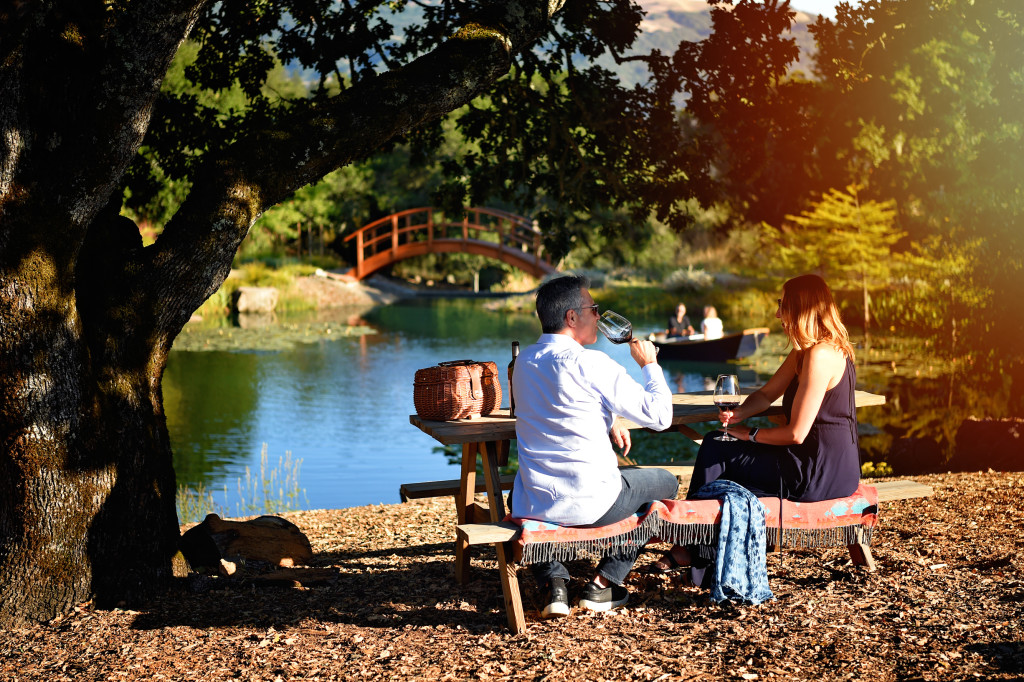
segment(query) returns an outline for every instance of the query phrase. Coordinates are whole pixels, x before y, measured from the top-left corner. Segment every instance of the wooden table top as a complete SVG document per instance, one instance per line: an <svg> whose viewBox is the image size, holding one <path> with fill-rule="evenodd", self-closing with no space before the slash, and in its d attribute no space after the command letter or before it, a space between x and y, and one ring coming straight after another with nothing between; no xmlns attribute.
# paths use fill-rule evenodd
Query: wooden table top
<svg viewBox="0 0 1024 682"><path fill-rule="evenodd" d="M421 419L418 415L410 415L410 423L443 444L456 444L515 439L515 418L508 416L508 409L501 409L489 415L476 418L448 421L434 421ZM718 420L718 411L712 401L712 391L673 394L673 426L714 421ZM857 390L855 394L855 401L858 408L885 404L884 396ZM782 402L780 398L759 416L770 416L783 414ZM629 429L636 429L642 427L628 420L622 420Z"/></svg>

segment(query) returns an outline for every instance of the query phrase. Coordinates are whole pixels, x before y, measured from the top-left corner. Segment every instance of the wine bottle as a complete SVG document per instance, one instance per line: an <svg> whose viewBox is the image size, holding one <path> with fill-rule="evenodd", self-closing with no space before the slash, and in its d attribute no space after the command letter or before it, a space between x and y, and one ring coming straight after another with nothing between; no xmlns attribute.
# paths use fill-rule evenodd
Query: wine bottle
<svg viewBox="0 0 1024 682"><path fill-rule="evenodd" d="M514 367L519 351L519 341L512 341L512 357L508 365L508 380L510 403L510 416L515 417L515 398L512 384Z"/></svg>

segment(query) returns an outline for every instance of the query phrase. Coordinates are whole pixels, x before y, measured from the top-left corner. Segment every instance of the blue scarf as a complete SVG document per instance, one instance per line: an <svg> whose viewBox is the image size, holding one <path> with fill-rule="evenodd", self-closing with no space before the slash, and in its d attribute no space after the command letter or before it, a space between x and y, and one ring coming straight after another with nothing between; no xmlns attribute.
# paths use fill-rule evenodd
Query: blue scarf
<svg viewBox="0 0 1024 682"><path fill-rule="evenodd" d="M775 597L769 588L766 564L766 538L765 507L749 490L732 481L716 480L703 485L694 496L703 499L716 498L722 500L722 507L713 586L711 592L712 599L717 602L732 599L750 602L755 605Z"/></svg>

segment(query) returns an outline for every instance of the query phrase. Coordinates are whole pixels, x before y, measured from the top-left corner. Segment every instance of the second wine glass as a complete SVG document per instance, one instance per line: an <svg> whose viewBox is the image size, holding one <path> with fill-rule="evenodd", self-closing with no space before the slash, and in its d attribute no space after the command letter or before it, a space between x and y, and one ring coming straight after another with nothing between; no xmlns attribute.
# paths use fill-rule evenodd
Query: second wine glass
<svg viewBox="0 0 1024 682"><path fill-rule="evenodd" d="M739 381L737 375L727 375L723 374L718 376L713 395L713 401L720 410L734 410L740 405L741 399L741 395ZM728 423L723 426L723 434L714 438L715 440L722 441L736 441L738 439L728 434Z"/></svg>

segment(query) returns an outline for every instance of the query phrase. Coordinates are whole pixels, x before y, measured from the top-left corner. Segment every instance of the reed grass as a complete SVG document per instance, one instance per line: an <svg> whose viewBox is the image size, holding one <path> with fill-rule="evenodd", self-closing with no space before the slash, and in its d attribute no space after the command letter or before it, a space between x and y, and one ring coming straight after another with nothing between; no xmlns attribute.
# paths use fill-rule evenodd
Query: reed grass
<svg viewBox="0 0 1024 682"><path fill-rule="evenodd" d="M303 503L308 502L305 497L305 491L299 487L299 475L302 459L293 460L291 452L287 450L284 456L279 458L277 465L270 469L267 443L263 443L261 450L259 476L246 467L244 479L238 478L238 492L241 503L236 507L239 516L263 514L277 514L299 509Z"/></svg>
<svg viewBox="0 0 1024 682"><path fill-rule="evenodd" d="M194 488L187 486L179 485L176 494L176 506L179 524L200 523L207 515L214 513L222 516L226 516L226 509L216 503L212 492L200 481ZM224 491L226 496L227 490L226 485Z"/></svg>
<svg viewBox="0 0 1024 682"><path fill-rule="evenodd" d="M247 466L244 477L237 478L237 499L232 508L228 506L228 486L224 485L223 494L224 505L216 501L214 493L201 482L192 487L179 484L176 496L176 505L179 523L184 524L201 522L208 514L215 513L222 517L237 516L275 515L301 509L303 505L308 504L304 489L298 485L302 459L293 459L290 451L280 458L275 466L270 467L267 443L262 443L259 471L255 473Z"/></svg>

